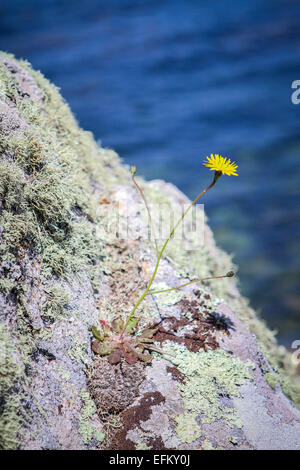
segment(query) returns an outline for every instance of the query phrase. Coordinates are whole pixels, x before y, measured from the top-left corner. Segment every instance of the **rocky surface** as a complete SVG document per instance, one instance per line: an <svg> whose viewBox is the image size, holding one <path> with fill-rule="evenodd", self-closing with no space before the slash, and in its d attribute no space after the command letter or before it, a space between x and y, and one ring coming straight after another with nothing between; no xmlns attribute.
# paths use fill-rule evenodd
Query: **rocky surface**
<svg viewBox="0 0 300 470"><path fill-rule="evenodd" d="M2 53L0 59L0 419L0 447L7 449L231 449L299 449L300 413L297 408L300 402L299 388L294 380L286 351L277 345L272 332L268 330L238 291L235 279L225 279L190 285L179 291L147 296L138 311L140 330L147 325L160 325L154 339L165 354L153 353L153 363L129 366L125 363L110 365L105 358L95 357L91 347L91 327L101 318L109 322L118 317L126 316L150 279L156 261L153 240L149 239L147 214L131 181L129 169L122 164L115 153L96 144L91 134L80 129L57 89L27 64ZM185 223L185 234L172 240L161 263L155 285L158 290L201 277L222 274L233 268L231 258L216 247L213 237L202 212L198 210L198 223L203 223L202 237L194 230L191 218ZM163 227L169 226L170 213L176 217L187 200L175 187L162 181L146 182L138 179L153 209L158 207Z"/></svg>

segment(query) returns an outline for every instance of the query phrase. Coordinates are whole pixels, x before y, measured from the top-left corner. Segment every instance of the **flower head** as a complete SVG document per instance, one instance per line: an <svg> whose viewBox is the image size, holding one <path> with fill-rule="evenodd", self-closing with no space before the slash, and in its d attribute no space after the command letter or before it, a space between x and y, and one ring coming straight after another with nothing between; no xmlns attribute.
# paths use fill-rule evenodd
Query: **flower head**
<svg viewBox="0 0 300 470"><path fill-rule="evenodd" d="M205 157L208 159L203 164L208 167L212 170L217 172L221 172L223 174L230 175L228 176L233 175L237 176L236 170L239 166L234 163L236 162L231 162L231 160L221 156L217 154L211 154L211 156Z"/></svg>

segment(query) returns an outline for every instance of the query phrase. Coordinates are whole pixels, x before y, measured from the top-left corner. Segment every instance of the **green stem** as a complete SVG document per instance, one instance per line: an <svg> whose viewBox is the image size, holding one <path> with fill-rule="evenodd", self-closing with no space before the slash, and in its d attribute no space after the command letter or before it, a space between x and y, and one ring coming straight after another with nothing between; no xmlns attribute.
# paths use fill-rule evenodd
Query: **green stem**
<svg viewBox="0 0 300 470"><path fill-rule="evenodd" d="M157 240L154 227L151 216L150 210L144 193L142 189L139 185L135 179L134 175L132 175L132 179L143 200L147 210L150 223L153 233L156 251L157 255L159 255L159 251L158 247Z"/></svg>
<svg viewBox="0 0 300 470"><path fill-rule="evenodd" d="M136 310L147 294L155 278L159 265L162 256L167 245L174 233L178 226L182 221L191 208L208 190L212 188L222 174L221 172L215 171L214 176L212 183L197 196L188 207L182 215L180 219L172 229L169 235L159 253L158 256L154 271L150 280L145 290L136 303L128 317L124 327L121 333L120 338L122 338L125 331L130 321Z"/></svg>
<svg viewBox="0 0 300 470"><path fill-rule="evenodd" d="M226 275L222 275L220 276L215 276L203 278L196 279L192 281L186 283L176 287L170 288L165 290L151 291L146 294L149 295L167 292L179 289L198 282L215 279L219 279L229 277Z"/></svg>

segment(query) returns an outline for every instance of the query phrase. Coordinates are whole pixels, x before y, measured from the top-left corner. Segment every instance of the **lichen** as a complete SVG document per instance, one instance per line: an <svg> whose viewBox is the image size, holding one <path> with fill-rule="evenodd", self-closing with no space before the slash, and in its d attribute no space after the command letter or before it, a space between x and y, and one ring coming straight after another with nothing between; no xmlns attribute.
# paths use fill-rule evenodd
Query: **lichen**
<svg viewBox="0 0 300 470"><path fill-rule="evenodd" d="M61 366L58 365L56 368L56 369L64 381L69 381L70 379L70 372Z"/></svg>
<svg viewBox="0 0 300 470"><path fill-rule="evenodd" d="M87 444L93 439L95 439L99 442L102 442L105 437L105 435L95 428L95 426L90 422L90 418L97 412L96 407L90 396L90 394L83 388L80 393L80 397L82 401L81 416L79 420L79 425L78 429L84 443Z"/></svg>
<svg viewBox="0 0 300 470"><path fill-rule="evenodd" d="M134 246L124 261L113 242L120 244L107 229L111 211L99 202L99 195L107 198L116 184L128 187L130 180L129 173L115 152L97 146L91 133L81 130L57 88L46 80L41 73L33 70L27 62L15 60L12 55L0 54L0 105L10 112L11 119L1 123L4 130L0 135L0 275L0 300L4 302L13 299L14 323L10 332L0 324L1 358L5 357L4 375L0 379L1 389L6 397L5 409L0 418L1 444L4 448L17 448L21 423L31 420L24 406L27 391L25 365L33 366L30 356L35 349L37 340L49 338L52 332L46 328L36 329L33 324L28 300L33 279L25 276L29 263L34 263L34 278L41 283L39 289L44 295L44 304L37 308L45 319L51 322L60 321L68 312L68 299L65 290L65 280L86 273L93 287L97 287L99 273L123 276L115 280L117 288L126 286L123 301L117 296L101 306L112 320L116 310L126 313L137 293L144 288L144 280L140 281L137 271L146 247ZM197 248L197 234L193 233L188 240L196 249L186 251L180 238L171 240L165 255L183 277L193 279L202 276L225 273L232 268L232 258L215 247L210 231L206 228L207 241ZM250 327L275 371L284 392L299 404L299 390L292 385L283 369L282 351L278 349L273 333L258 319L256 314L239 294L233 295L228 286L233 280L224 279L213 283L214 299L224 298L239 317ZM166 208L163 217L170 217L167 208L173 203L172 197L152 183L142 183L150 202L164 204ZM71 338L72 345L69 356L87 366L89 345ZM139 312L146 320L153 319L155 308L147 300ZM22 70L28 75L29 91L24 92L14 68ZM83 419L81 430L87 436L93 435ZM204 383L205 399L210 390L209 383ZM233 424L235 418L228 412L227 418ZM220 383L213 396L216 404ZM205 288L213 287L208 281ZM130 280L130 296L127 295ZM12 395L9 390L18 390ZM223 413L217 408L219 417ZM22 364L17 360L22 356ZM203 398L201 406L206 403Z"/></svg>
<svg viewBox="0 0 300 470"><path fill-rule="evenodd" d="M175 418L177 425L175 429L178 436L183 442L190 443L198 439L201 435L201 431L199 426L196 421L197 414L193 413L187 413L179 416Z"/></svg>
<svg viewBox="0 0 300 470"><path fill-rule="evenodd" d="M159 307L170 306L171 306L177 303L181 300L187 295L184 291L180 291L174 290L176 291L172 291L158 294L155 297L156 302ZM170 286L163 282L157 282L152 285L152 289L153 291L160 290L164 290L169 288Z"/></svg>
<svg viewBox="0 0 300 470"><path fill-rule="evenodd" d="M21 404L21 387L17 382L21 382L24 375L24 365L17 359L18 353L4 325L0 323L0 368L1 372L0 377L0 449L14 449L18 448L19 442L20 425L24 420Z"/></svg>
<svg viewBox="0 0 300 470"><path fill-rule="evenodd" d="M136 450L149 450L152 448L148 446L147 445L147 444L141 441L137 441L136 448Z"/></svg>
<svg viewBox="0 0 300 470"><path fill-rule="evenodd" d="M202 444L203 451L204 450L215 450L215 448L212 444L208 439L205 439Z"/></svg>
<svg viewBox="0 0 300 470"><path fill-rule="evenodd" d="M185 376L185 382L179 384L181 396L183 399L187 413L194 418L197 416L201 424L212 423L222 418L231 427L243 427L235 408L226 406L222 401L223 396L229 398L241 396L238 387L254 379L249 370L255 368L254 364L250 360L244 363L239 359L220 349L206 352L202 350L196 353L191 352L187 350L182 346L169 344L164 350L172 355L171 360ZM183 432L181 427L181 438Z"/></svg>
<svg viewBox="0 0 300 470"><path fill-rule="evenodd" d="M276 375L270 372L268 372L264 374L264 376L267 382L270 386L271 388L275 390L278 383L278 378L277 380Z"/></svg>
<svg viewBox="0 0 300 470"><path fill-rule="evenodd" d="M83 363L85 367L87 367L90 361L88 359L87 355L87 351L89 347L89 344L85 342L80 342L75 339L73 341L73 346L69 349L68 354L71 359L78 362L82 362Z"/></svg>
<svg viewBox="0 0 300 470"><path fill-rule="evenodd" d="M42 306L41 312L41 316L44 321L50 321L54 319L58 319L66 314L67 310L67 306L69 301L69 293L60 285L53 285L45 288L45 292L47 297L47 299Z"/></svg>

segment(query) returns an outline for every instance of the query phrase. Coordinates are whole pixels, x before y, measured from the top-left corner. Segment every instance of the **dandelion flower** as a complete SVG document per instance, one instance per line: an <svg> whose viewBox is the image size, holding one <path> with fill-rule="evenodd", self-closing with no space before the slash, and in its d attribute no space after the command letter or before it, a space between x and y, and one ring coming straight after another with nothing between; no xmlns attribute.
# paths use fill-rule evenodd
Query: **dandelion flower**
<svg viewBox="0 0 300 470"><path fill-rule="evenodd" d="M231 175L237 176L236 170L238 166L235 162L231 162L231 160L221 156L217 154L211 154L211 156L205 157L208 159L203 164L208 167L213 171L219 172L230 176Z"/></svg>

